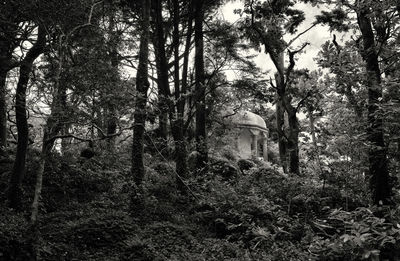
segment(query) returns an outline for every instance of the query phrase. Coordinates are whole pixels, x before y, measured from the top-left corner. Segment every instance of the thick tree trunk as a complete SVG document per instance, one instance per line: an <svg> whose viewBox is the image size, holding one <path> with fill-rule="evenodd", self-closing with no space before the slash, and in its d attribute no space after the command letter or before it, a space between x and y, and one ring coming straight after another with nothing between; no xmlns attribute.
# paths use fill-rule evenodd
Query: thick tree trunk
<svg viewBox="0 0 400 261"><path fill-rule="evenodd" d="M288 79L285 80L286 75L282 75L285 71L284 64L284 55L282 51L275 57L273 57L277 71L276 80L277 96L276 115L279 144L280 157L282 166L285 173L290 172L290 173L299 174L299 143L298 139L299 133L299 124L297 118L297 110L292 106L290 98L286 90ZM289 128L288 135L285 134L284 129L284 113L286 110L288 117L288 126ZM289 68L286 70L291 70L294 68ZM271 58L274 54L270 54Z"/></svg>
<svg viewBox="0 0 400 261"><path fill-rule="evenodd" d="M29 134L26 110L26 91L30 73L31 73L33 63L38 56L43 52L45 45L46 35L44 26L40 25L38 31L37 41L30 49L21 63L19 78L17 85L15 107L18 136L17 150L12 173L10 179L8 193L9 207L17 209L21 207L21 196L22 190L21 186L23 178L25 174L26 155L28 146Z"/></svg>
<svg viewBox="0 0 400 261"><path fill-rule="evenodd" d="M386 149L384 139L384 134L382 114L380 110L380 101L382 97L381 74L379 66L378 57L375 48L375 42L374 35L370 19L368 16L368 10L360 10L357 14L358 24L362 35L363 45L363 57L366 63L367 80L366 82L368 90L368 115L367 120L368 124L367 133L367 138L369 143L369 151L368 155L369 159L369 164L370 186L372 193L372 197L374 204L386 204L390 203L391 193L391 187L389 183L389 173L387 164Z"/></svg>
<svg viewBox="0 0 400 261"><path fill-rule="evenodd" d="M282 51L275 59L277 62L275 65L278 71L275 76L276 86L277 91L276 94L276 121L278 137L278 143L280 160L284 173L288 173L287 150L287 139L285 135L284 124L285 126L285 108L283 98L285 94L285 85L284 78L280 73L284 73L284 55ZM270 54L271 57L274 54Z"/></svg>
<svg viewBox="0 0 400 261"><path fill-rule="evenodd" d="M207 135L206 130L206 95L204 60L204 46L203 31L204 9L204 0L196 0L195 3L195 68L195 74L196 82L195 86L196 98L196 149L198 153L197 158L196 167L200 170L205 168L207 164L208 160Z"/></svg>
<svg viewBox="0 0 400 261"><path fill-rule="evenodd" d="M132 167L131 172L136 184L141 185L143 181L145 173L143 158L144 138L146 115L147 92L149 88L148 73L149 42L150 32L150 12L151 0L142 0L141 30L139 57L139 63L136 78L136 88L137 92L135 104L133 134L132 151Z"/></svg>
<svg viewBox="0 0 400 261"><path fill-rule="evenodd" d="M276 109L276 124L278 136L278 141L279 155L282 168L285 174L288 170L287 167L287 151L286 147L287 144L286 139L284 133L284 108L281 100L279 96L277 94Z"/></svg>
<svg viewBox="0 0 400 261"><path fill-rule="evenodd" d="M167 142L168 134L168 116L171 109L171 102L170 98L171 94L170 90L169 81L168 62L165 48L164 29L163 27L164 25L162 17L162 0L156 0L155 17L155 33L153 39L153 44L155 48L156 57L157 77L158 93L159 121L159 126L157 135L159 139L160 150L164 156L168 156L168 146Z"/></svg>

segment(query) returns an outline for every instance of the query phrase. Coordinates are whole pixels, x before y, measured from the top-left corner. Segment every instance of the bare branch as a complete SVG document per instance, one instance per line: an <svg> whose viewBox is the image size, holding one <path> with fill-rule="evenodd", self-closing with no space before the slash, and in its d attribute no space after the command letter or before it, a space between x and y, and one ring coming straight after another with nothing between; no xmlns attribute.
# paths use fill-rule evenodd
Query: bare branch
<svg viewBox="0 0 400 261"><path fill-rule="evenodd" d="M291 40L289 42L286 47L290 47L292 43L302 36L303 35L309 31L313 28L319 23L315 22L311 25L311 26L302 32L300 33Z"/></svg>

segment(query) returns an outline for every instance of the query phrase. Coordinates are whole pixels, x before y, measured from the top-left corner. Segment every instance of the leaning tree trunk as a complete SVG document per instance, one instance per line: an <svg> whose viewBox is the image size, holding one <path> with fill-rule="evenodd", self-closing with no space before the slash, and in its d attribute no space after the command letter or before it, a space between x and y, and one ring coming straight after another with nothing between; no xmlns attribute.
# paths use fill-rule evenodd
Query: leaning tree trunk
<svg viewBox="0 0 400 261"><path fill-rule="evenodd" d="M137 185L141 185L144 178L145 172L143 160L144 138L146 115L147 92L149 88L148 73L149 42L150 32L150 0L142 0L141 30L139 54L139 63L136 78L136 88L137 92L135 104L133 134L132 151L132 165L131 172L135 182Z"/></svg>
<svg viewBox="0 0 400 261"><path fill-rule="evenodd" d="M34 197L32 205L31 224L35 232L37 229L37 224L42 187L43 176L46 163L50 155L50 153L55 141L55 136L59 134L63 130L65 119L67 94L66 91L66 87L61 81L61 76L64 64L65 56L65 49L62 36L60 36L58 53L59 53L58 65L54 80L54 93L52 103L50 107L52 111L46 121L46 125L44 127L44 132L42 140L42 146L38 169L36 172L36 180Z"/></svg>
<svg viewBox="0 0 400 261"><path fill-rule="evenodd" d="M27 86L33 63L38 56L43 52L45 46L46 36L46 30L43 25L39 25L37 40L36 42L27 53L20 66L19 80L17 85L15 107L18 136L17 150L13 170L11 174L9 185L8 193L9 207L17 209L21 207L21 196L22 190L21 186L25 173L26 156L28 144L29 134L26 110L26 94Z"/></svg>
<svg viewBox="0 0 400 261"><path fill-rule="evenodd" d="M367 137L369 144L369 153L368 151L369 163L370 187L372 193L372 197L374 204L386 204L390 203L391 193L391 187L389 183L389 173L387 164L386 149L384 139L383 119L381 110L380 109L380 101L382 97L381 72L379 67L378 56L375 47L374 33L372 27L370 19L368 16L368 10L363 9L357 13L358 24L362 35L363 45L363 57L366 63L366 83L368 91L368 115L367 120L368 124L367 131Z"/></svg>
<svg viewBox="0 0 400 261"><path fill-rule="evenodd" d="M196 81L195 85L196 101L196 129L195 133L196 139L196 149L198 153L197 157L196 168L200 170L205 168L208 160L207 136L206 131L206 103L205 80L204 57L204 46L203 31L204 9L204 0L196 0L195 11L195 75Z"/></svg>

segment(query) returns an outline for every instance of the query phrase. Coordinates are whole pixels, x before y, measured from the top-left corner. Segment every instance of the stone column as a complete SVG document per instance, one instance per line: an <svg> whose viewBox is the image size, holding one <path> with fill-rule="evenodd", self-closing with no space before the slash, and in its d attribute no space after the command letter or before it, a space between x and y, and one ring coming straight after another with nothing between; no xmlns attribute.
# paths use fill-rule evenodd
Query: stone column
<svg viewBox="0 0 400 261"><path fill-rule="evenodd" d="M253 149L252 154L253 156L258 157L258 135L253 133L252 138L252 145Z"/></svg>
<svg viewBox="0 0 400 261"><path fill-rule="evenodd" d="M268 161L268 137L267 133L263 133L263 157L264 161Z"/></svg>

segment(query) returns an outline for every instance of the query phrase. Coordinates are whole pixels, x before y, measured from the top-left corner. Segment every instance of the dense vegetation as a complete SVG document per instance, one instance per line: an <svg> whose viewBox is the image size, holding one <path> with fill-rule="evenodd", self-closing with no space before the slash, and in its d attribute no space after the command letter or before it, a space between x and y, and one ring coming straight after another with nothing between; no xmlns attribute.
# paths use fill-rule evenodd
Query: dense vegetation
<svg viewBox="0 0 400 261"><path fill-rule="evenodd" d="M225 19L221 8L233 1L129 0L4 0L0 4L0 260L23 260L400 260L400 186L398 182L400 157L399 119L400 87L400 6L398 1L342 1L238 1L241 8L230 11L237 21L232 23ZM268 162L257 158L241 159L235 146L238 132L227 116L244 110L252 111L263 117L269 130ZM332 39L321 45L313 68L301 68L301 60L314 43L303 40L316 29L330 31ZM306 18L305 8L319 6L319 13ZM264 64L256 63L256 55L265 58ZM271 61L270 69L263 66Z"/></svg>

